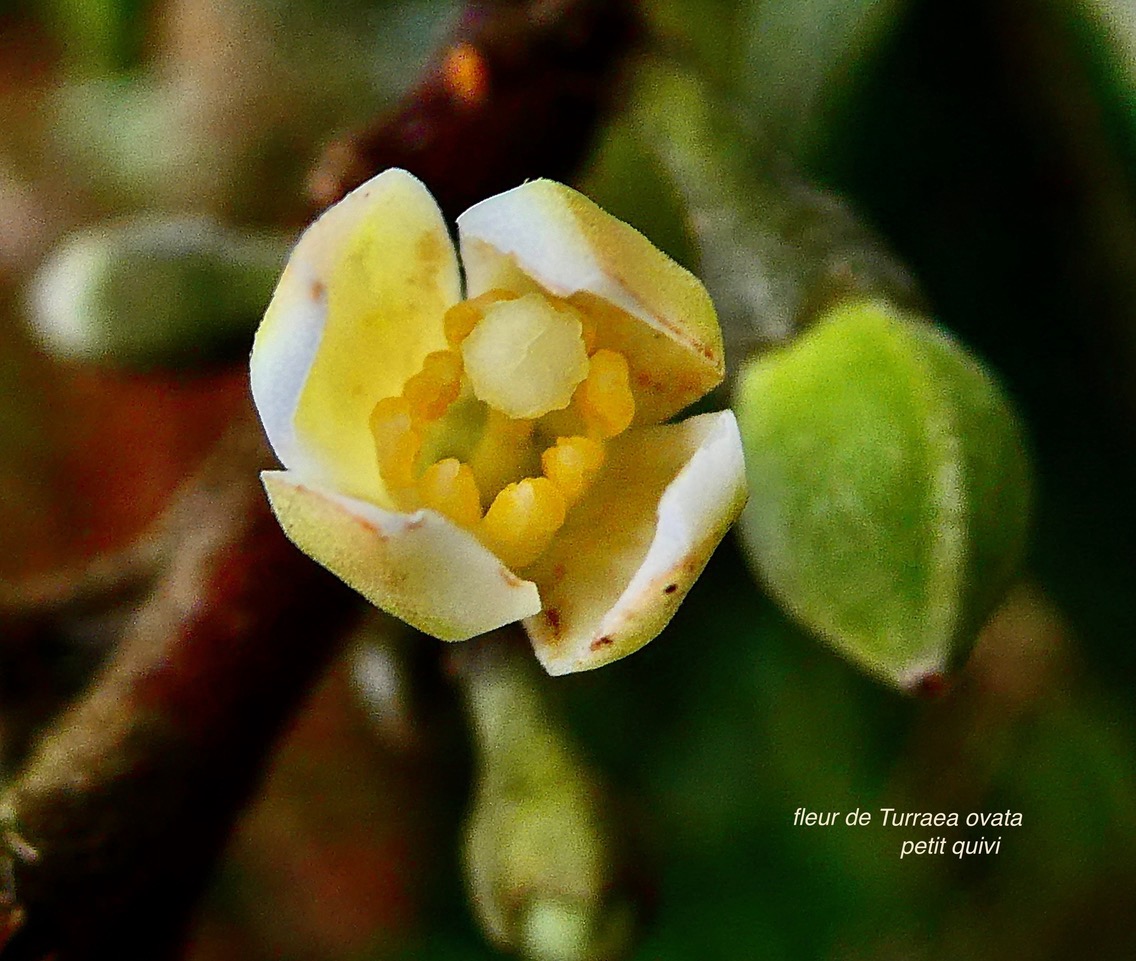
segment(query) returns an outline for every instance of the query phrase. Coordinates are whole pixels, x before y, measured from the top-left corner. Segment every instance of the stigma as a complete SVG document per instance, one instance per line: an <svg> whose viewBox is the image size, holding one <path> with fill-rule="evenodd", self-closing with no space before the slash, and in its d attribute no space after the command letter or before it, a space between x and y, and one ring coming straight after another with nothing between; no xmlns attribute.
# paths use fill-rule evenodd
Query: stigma
<svg viewBox="0 0 1136 961"><path fill-rule="evenodd" d="M585 496L604 466L607 441L626 431L636 415L630 370L624 354L606 347L597 348L596 326L586 313L567 301L544 293L517 294L497 289L452 306L443 320L448 349L429 353L398 395L377 402L369 420L380 474L388 496L402 511L427 507L474 534L510 568L525 568L543 555L576 503ZM461 457L448 454L431 460L429 437L442 435L457 406L477 407L478 435Z"/></svg>

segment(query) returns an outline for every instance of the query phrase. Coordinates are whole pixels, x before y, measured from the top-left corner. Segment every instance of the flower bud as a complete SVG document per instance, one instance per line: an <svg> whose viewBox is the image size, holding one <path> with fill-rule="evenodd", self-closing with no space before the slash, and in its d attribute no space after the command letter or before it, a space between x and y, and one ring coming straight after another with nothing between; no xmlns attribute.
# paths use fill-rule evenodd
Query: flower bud
<svg viewBox="0 0 1136 961"><path fill-rule="evenodd" d="M139 221L76 232L51 254L31 282L29 316L35 332L49 350L63 356L138 368L215 362L247 353L255 326L270 295L287 246L282 239L233 236L205 217Z"/></svg>
<svg viewBox="0 0 1136 961"><path fill-rule="evenodd" d="M497 637L482 646L463 671L467 704L478 754L474 804L466 827L465 859L474 910L487 935L501 947L536 961L610 961L625 954L632 927L632 907L613 886L616 865L613 841L603 815L604 792L592 773L583 765L542 702L526 657Z"/></svg>
<svg viewBox="0 0 1136 961"><path fill-rule="evenodd" d="M792 345L752 358L740 373L734 396L745 451L750 498L739 528L752 568L796 618L856 664L906 692L931 689L968 654L977 631L1007 585L1022 552L1026 532L1029 494L1028 465L1017 421L993 379L961 346L933 326L880 302L860 301L834 307Z"/></svg>

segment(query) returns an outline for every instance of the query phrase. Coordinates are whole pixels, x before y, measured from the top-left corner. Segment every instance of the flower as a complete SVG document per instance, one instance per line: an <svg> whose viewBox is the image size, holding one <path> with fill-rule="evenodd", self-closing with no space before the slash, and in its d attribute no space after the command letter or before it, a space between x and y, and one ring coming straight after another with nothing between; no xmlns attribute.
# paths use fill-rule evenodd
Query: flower
<svg viewBox="0 0 1136 961"><path fill-rule="evenodd" d="M298 240L257 333L251 359L252 392L266 433L285 470L261 475L274 512L292 543L380 607L434 637L459 641L521 619L547 672L561 674L595 667L631 653L660 633L745 503L745 482L740 440L732 412L706 413L672 425L661 423L719 384L724 372L721 335L711 300L700 283L638 233L568 187L540 179L476 204L457 220L466 298L457 255L438 207L424 186L404 170L382 172L326 211Z"/></svg>

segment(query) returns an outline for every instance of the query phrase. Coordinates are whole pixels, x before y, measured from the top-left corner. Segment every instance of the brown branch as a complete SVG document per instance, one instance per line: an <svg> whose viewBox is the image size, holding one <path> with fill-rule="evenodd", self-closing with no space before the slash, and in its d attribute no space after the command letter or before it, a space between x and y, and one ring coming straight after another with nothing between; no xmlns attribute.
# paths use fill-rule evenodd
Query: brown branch
<svg viewBox="0 0 1136 961"><path fill-rule="evenodd" d="M173 510L197 522L185 534L173 563L85 697L60 718L0 802L0 827L5 850L0 866L7 879L5 926L11 933L0 958L151 958L173 948L239 809L253 786L277 733L338 647L343 618L353 607L353 595L342 584L297 552L284 538L267 508L256 472L270 460L251 413L237 424L203 476L184 493Z"/></svg>
<svg viewBox="0 0 1136 961"><path fill-rule="evenodd" d="M330 204L381 169L400 166L419 176L433 192L443 210L452 218L475 202L536 177L566 180L585 156L598 121L618 93L618 73L626 53L643 31L635 0L484 0L468 4L456 31L421 81L396 111L364 129L346 135L328 147L309 181L309 194L318 209Z"/></svg>
<svg viewBox="0 0 1136 961"><path fill-rule="evenodd" d="M165 544L161 538L147 535L120 551L97 556L86 564L74 570L54 572L17 581L0 580L0 627L10 630L63 617L99 610L135 598L154 583L163 561Z"/></svg>

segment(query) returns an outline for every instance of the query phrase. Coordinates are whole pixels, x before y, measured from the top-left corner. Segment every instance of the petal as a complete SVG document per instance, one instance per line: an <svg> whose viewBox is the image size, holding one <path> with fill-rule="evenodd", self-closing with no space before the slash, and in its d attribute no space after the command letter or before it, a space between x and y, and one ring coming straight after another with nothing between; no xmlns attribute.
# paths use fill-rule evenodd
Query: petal
<svg viewBox="0 0 1136 961"><path fill-rule="evenodd" d="M444 640L464 640L538 612L542 604L535 584L517 577L471 535L432 510L420 510L413 513L392 513L305 482L292 471L272 471L261 474L273 511L286 534L296 546L379 607L424 632Z"/></svg>
<svg viewBox="0 0 1136 961"><path fill-rule="evenodd" d="M384 500L368 419L377 400L398 393L429 352L446 348L442 316L460 297L460 276L455 251L436 203L422 184L404 171L393 169L376 176L325 212L300 238L276 289L252 347L251 374L254 400L275 452L286 467L348 495Z"/></svg>
<svg viewBox="0 0 1136 961"><path fill-rule="evenodd" d="M722 338L712 302L702 284L630 226L614 218L578 192L549 180L532 181L473 206L457 221L468 292L471 297L498 287L525 292L537 285L557 296L567 298L598 321L598 345L624 352L633 368L639 424L661 422L702 396L719 383L724 375Z"/></svg>
<svg viewBox="0 0 1136 961"><path fill-rule="evenodd" d="M741 443L733 413L728 411L695 416L681 423L636 430L612 443L608 463L592 493L576 507L547 554L527 573L540 587L546 610L524 622L539 659L549 673L555 675L594 668L634 652L661 632L745 503L746 492Z"/></svg>

